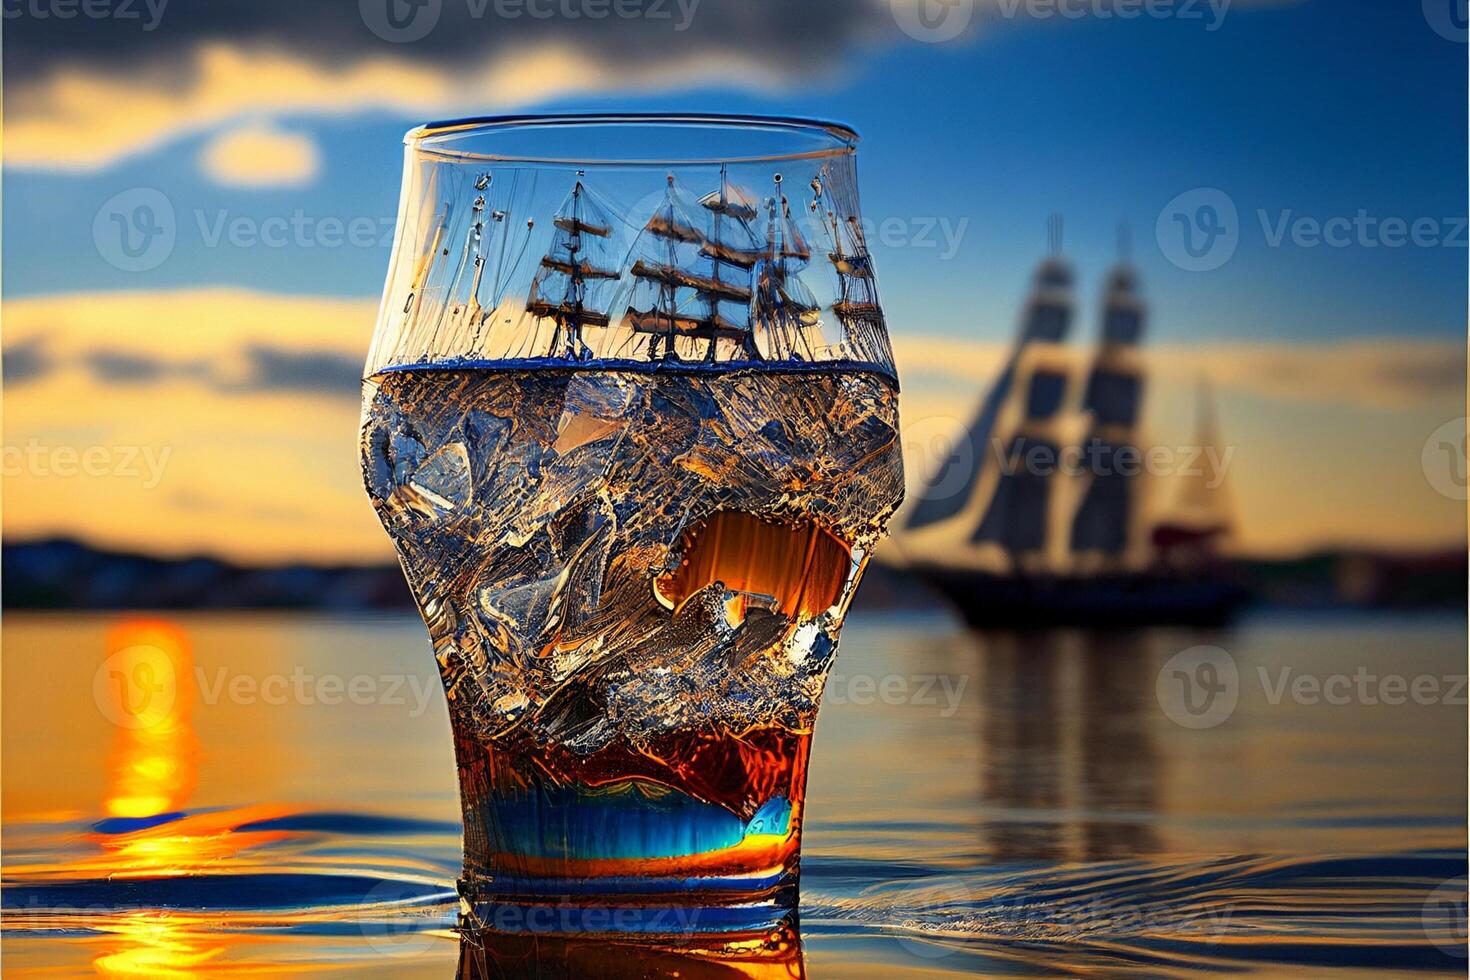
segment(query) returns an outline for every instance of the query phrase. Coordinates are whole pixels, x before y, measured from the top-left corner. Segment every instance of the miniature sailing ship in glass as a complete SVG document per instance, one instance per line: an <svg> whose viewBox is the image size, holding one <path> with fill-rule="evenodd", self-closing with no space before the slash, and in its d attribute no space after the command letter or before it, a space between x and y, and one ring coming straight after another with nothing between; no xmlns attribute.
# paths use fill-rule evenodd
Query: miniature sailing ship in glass
<svg viewBox="0 0 1470 980"><path fill-rule="evenodd" d="M635 188L621 171L568 170L560 187L550 186L544 167L532 174L520 161L478 172L469 187L456 187L464 169L424 159L409 175L404 193L430 222L408 229L395 254L368 371L397 370L430 363L544 366L555 361L623 368L669 364L828 365L872 370L897 380L870 258L861 227L851 155L837 153L829 158L787 163L804 184L771 167L740 163L667 169L660 190L627 203ZM825 251L826 262L813 262L815 248ZM534 216L552 212L549 227Z"/></svg>

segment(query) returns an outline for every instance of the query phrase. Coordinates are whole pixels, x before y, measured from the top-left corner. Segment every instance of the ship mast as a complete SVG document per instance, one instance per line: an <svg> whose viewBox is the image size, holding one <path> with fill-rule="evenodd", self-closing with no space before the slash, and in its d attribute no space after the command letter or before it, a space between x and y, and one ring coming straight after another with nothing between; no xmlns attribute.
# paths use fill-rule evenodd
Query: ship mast
<svg viewBox="0 0 1470 980"><path fill-rule="evenodd" d="M650 334L649 358L668 360L679 359L675 341L679 336L706 341L706 361L714 361L719 339L746 340L751 327L726 318L719 309L722 302L750 305L752 294L750 286L725 279L724 264L746 269L756 261L753 253L728 245L719 235L709 236L685 212L677 197L673 174L669 175L665 202L642 230L655 244L634 262L631 273L635 281L635 294L626 316L633 331ZM701 203L716 219L740 214L722 182L719 196ZM653 290L653 302L641 309L637 300L639 286ZM711 270L706 273L699 266L708 260Z"/></svg>
<svg viewBox="0 0 1470 980"><path fill-rule="evenodd" d="M891 362L892 356L876 288L876 279L862 229L855 216L849 216L845 222L840 221L835 206L827 205L823 225L831 242L828 258L838 276L839 294L831 309L844 328L846 342L852 354L859 359L884 363ZM826 191L819 177L814 178L811 185L814 195L811 206L812 212L821 212ZM850 247L844 244L844 237L852 243Z"/></svg>
<svg viewBox="0 0 1470 980"><path fill-rule="evenodd" d="M770 337L773 355L785 358L802 359L796 349L798 341L805 346L809 357L815 356L804 332L818 322L821 307L797 275L810 261L810 250L791 217L789 203L782 192L782 176L777 174L773 176L774 194L766 201L767 219L765 250L754 271L755 296L752 313L753 325L758 322Z"/></svg>
<svg viewBox="0 0 1470 980"><path fill-rule="evenodd" d="M541 260L537 274L533 280L526 309L534 315L549 318L556 324L550 352L551 356L584 361L592 356L582 334L585 326L607 327L610 321L608 313L588 307L588 283L619 279L619 272L593 264L583 239L606 240L612 236L612 225L596 221L580 177L553 223L556 230L551 248ZM547 295L562 278L566 281L557 298Z"/></svg>
<svg viewBox="0 0 1470 980"><path fill-rule="evenodd" d="M1130 245L1125 227L1119 229L1119 260L1109 274L1105 288L1098 345L1086 380L1080 407L1090 418L1081 458L1090 462L1082 478L1082 499L1071 522L1070 547L1074 561L1081 571L1117 570L1134 544L1141 486L1137 477L1118 463L1122 455L1138 453L1138 426L1145 379L1139 348L1145 326L1147 309L1138 291L1136 272L1128 260Z"/></svg>
<svg viewBox="0 0 1470 980"><path fill-rule="evenodd" d="M722 165L719 191L704 197L699 203L711 213L712 233L700 248L700 254L709 259L712 265L712 278L716 288L702 293L711 321L706 352L706 362L715 361L719 333L714 327L725 326L724 336L733 336L738 332L740 351L748 361L762 360L749 319L749 308L752 294L748 285L742 285L733 290L725 288L722 266L730 266L737 271L735 276L749 282L752 269L760 258L750 223L756 216L755 208L731 197L727 167ZM722 318L719 303L726 300L743 303L745 324L737 324ZM747 247L731 244L726 238L726 223L743 238Z"/></svg>

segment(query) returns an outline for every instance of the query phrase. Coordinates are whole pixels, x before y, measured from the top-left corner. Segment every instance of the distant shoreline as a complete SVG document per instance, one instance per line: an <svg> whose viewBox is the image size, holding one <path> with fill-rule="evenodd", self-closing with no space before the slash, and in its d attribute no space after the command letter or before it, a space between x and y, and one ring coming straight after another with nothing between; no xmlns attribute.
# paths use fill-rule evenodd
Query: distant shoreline
<svg viewBox="0 0 1470 980"><path fill-rule="evenodd" d="M318 610L413 610L412 600L397 564L311 564L245 565L207 556L166 558L100 548L66 537L4 544L2 606L8 610L222 610L239 609ZM1414 554L1390 554L1357 549L1324 550L1299 557L1279 559L1241 559L1232 563L1232 572L1257 596L1259 606L1294 609L1465 609L1467 584L1465 549L1447 548ZM875 560L868 570L855 605L859 609L924 609L944 606L944 601L902 570Z"/></svg>

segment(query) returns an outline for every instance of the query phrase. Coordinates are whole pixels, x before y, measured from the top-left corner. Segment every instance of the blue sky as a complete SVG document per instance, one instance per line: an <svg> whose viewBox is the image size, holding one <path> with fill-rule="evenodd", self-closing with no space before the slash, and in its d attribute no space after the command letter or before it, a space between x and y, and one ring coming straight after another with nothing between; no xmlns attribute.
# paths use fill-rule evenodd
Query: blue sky
<svg viewBox="0 0 1470 980"><path fill-rule="evenodd" d="M892 324L983 337L1007 337L1026 275L1042 250L1045 214L1056 209L1067 218L1067 243L1086 289L1113 256L1116 223L1129 222L1156 311L1155 338L1328 338L1362 334L1454 336L1465 330L1464 230L1458 248L1270 248L1258 212L1328 218L1338 215L1441 219L1466 215L1465 47L1437 36L1415 4L1309 1L1230 9L1216 31L1208 19L1104 19L1003 22L975 38L942 44L877 45L853 50L836 72L774 94L711 88L568 98L534 106L548 111L678 109L810 115L848 121L865 137L859 158L868 219L904 219L908 229L875 246ZM278 292L368 297L379 291L385 248L208 248L207 237L221 217L289 215L389 218L396 204L401 132L419 118L382 112L280 117L282 128L309 133L321 150L320 170L308 186L243 190L218 186L199 170L197 156L210 134L187 135L92 174L64 175L7 170L5 291L12 297L66 290L231 284ZM91 216L111 194L137 185L164 188L179 214L179 245L165 266L143 274L118 271L102 261L91 244ZM1187 273L1167 263L1152 236L1157 213L1174 195L1196 187L1219 187L1235 201L1241 217L1241 248L1222 269ZM943 232L960 234L954 255Z"/></svg>
<svg viewBox="0 0 1470 980"><path fill-rule="evenodd" d="M198 548L242 555L305 554L303 528L324 526L360 496L353 467L322 464L322 446L353 446L356 396L340 382L252 414L240 395L186 388L199 360L239 358L251 345L294 346L360 365L382 283L402 164L401 134L415 123L485 111L709 111L829 117L857 128L863 209L870 224L897 230L870 238L911 419L961 424L993 373L1044 245L1046 215L1061 211L1083 303L1075 337L1093 337L1095 300L1125 221L1152 310L1148 346L1161 368L1145 409L1152 432L1183 439L1190 427L1194 378L1214 377L1227 432L1243 447L1236 475L1249 548L1278 550L1359 539L1386 548L1464 538L1465 504L1431 488L1419 460L1427 436L1465 411L1467 151L1464 36L1434 3L1356 0L1234 1L1218 24L1207 4L1176 0L1199 17L1003 17L1010 0L979 0L972 31L941 45L905 37L890 7L933 0L705 0L688 34L647 26L509 22L450 26L451 0L436 34L417 44L383 44L353 9L263 0L251 6L169 8L155 33L77 22L7 21L4 270L9 364L24 345L57 353L51 376L6 388L7 443L69 430L175 446L179 492L136 498L110 524L95 514L120 506L117 488L8 483L7 529L81 534L123 545ZM94 243L94 221L110 198L142 188L160 190L176 214L177 242L166 260L142 272L117 269ZM1195 214L1201 189L1218 189L1235 209L1234 253L1205 272L1182 269L1171 214ZM379 231L361 246L209 244L229 221L289 220L298 213L314 228L324 219L367 221ZM1435 245L1271 245L1271 229L1282 222L1348 220L1420 222ZM259 492L219 485L209 440L270 447L290 473L277 480L260 460ZM313 555L382 555L385 545L364 506ZM83 376L101 349L191 362L131 379ZM321 483L319 513L273 489L309 470ZM164 423L172 416L218 420L186 438ZM207 290L229 311L201 307L190 291ZM205 161L231 159L245 184ZM1014 0L1035 15L1053 0ZM1086 0L1104 15L1124 0Z"/></svg>

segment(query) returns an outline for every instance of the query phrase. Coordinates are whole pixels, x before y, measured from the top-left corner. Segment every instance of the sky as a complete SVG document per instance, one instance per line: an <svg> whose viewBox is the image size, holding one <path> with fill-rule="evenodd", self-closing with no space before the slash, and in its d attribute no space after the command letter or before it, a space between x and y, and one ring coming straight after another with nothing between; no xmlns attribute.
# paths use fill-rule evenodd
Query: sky
<svg viewBox="0 0 1470 980"><path fill-rule="evenodd" d="M1124 225L1150 306L1145 429L1161 445L1192 439L1196 382L1207 377L1216 395L1242 552L1278 555L1343 544L1405 550L1463 544L1465 536L1466 127L1464 2L1117 0L744 0L438 0L308 4L271 0L245 5L99 2L100 20L61 17L63 0L7 4L4 43L4 531L10 540L53 534L164 554L207 552L242 560L380 560L391 554L362 491L357 466L358 383L389 253L406 129L429 118L518 111L707 111L829 117L856 128L862 203L903 384L902 410L911 482L917 482L970 414L1004 359L1052 211L1065 215L1065 249L1079 278L1079 345L1095 336L1097 299ZM139 222L163 232L131 252L118 234Z"/></svg>

